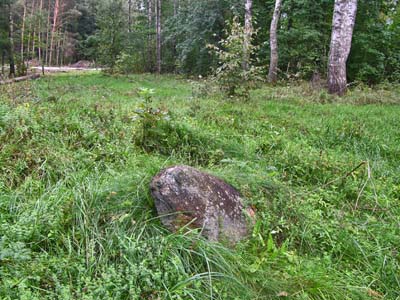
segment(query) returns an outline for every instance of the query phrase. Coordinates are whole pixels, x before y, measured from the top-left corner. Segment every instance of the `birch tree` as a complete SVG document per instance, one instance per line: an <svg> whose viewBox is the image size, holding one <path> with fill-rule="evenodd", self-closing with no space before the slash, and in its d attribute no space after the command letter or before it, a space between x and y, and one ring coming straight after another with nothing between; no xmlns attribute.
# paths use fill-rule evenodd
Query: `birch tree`
<svg viewBox="0 0 400 300"><path fill-rule="evenodd" d="M253 33L252 18L252 11L253 1L251 0L246 0L245 5L245 35L243 49L244 54L243 63L243 69L248 71L249 67L250 55L249 51L250 45L252 38Z"/></svg>
<svg viewBox="0 0 400 300"><path fill-rule="evenodd" d="M330 94L344 95L347 89L347 79L346 64L351 48L353 31L356 17L357 7L357 0L335 0L333 17L331 41L328 66L328 89Z"/></svg>
<svg viewBox="0 0 400 300"><path fill-rule="evenodd" d="M179 6L179 2L178 0L174 0L173 3L173 18L176 20L178 13ZM175 60L177 56L177 39L175 35L172 40L173 46L173 54ZM176 67L175 70L176 72Z"/></svg>
<svg viewBox="0 0 400 300"><path fill-rule="evenodd" d="M161 18L162 8L161 10L162 1L160 0L156 0L156 43L157 63L157 73L160 74L161 72Z"/></svg>
<svg viewBox="0 0 400 300"><path fill-rule="evenodd" d="M282 0L276 0L275 5L273 16L270 29L270 62L269 73L268 78L269 82L274 83L277 81L278 65L278 46L277 35L278 23L279 21L282 2Z"/></svg>
<svg viewBox="0 0 400 300"><path fill-rule="evenodd" d="M153 59L152 40L153 18L153 0L149 0L147 1L148 5L147 9L148 9L147 13L148 23L148 37L147 35L148 43L147 47L148 65L148 71L153 71Z"/></svg>

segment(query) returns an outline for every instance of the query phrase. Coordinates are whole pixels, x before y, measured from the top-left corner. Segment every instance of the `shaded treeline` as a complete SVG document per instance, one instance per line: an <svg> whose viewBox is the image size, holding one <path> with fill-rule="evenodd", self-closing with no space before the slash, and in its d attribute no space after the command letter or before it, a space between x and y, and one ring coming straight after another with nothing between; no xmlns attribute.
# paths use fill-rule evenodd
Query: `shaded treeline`
<svg viewBox="0 0 400 300"><path fill-rule="evenodd" d="M173 72L194 75L206 75L218 63L207 48L206 44L217 44L226 34L230 21L236 14L241 19L249 35L243 42L245 47L250 41L259 47L255 59L264 67L266 77L269 69L269 80L273 82L278 79L309 79L316 73L331 79L341 73L342 79L335 81L336 86L345 76L351 81L362 81L372 85L387 80L399 80L400 58L400 17L398 0L374 0L360 1L328 0L319 1L307 0L267 0L206 0L202 1L188 0L22 0L0 0L1 13L0 20L0 44L3 65L14 60L19 73L24 73L24 67L31 62L47 65L63 65L82 60L88 60L123 73L136 72ZM243 67L247 67L248 58L244 58ZM347 40L343 45L334 41ZM343 61L346 70L347 55L347 74L343 70ZM334 67L341 61L342 67ZM339 93L343 87L333 90ZM336 75L328 75L328 70Z"/></svg>

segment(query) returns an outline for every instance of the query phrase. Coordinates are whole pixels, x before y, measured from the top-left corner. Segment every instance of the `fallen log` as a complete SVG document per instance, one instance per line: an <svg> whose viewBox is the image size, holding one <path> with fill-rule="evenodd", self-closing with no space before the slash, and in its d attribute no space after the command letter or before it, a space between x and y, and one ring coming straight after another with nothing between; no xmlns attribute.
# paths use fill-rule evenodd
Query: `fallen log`
<svg viewBox="0 0 400 300"><path fill-rule="evenodd" d="M30 80L34 80L39 78L42 76L39 74L29 74L31 75L21 76L23 77L18 77L11 79L3 81L0 81L0 85L10 84L16 82L20 82Z"/></svg>

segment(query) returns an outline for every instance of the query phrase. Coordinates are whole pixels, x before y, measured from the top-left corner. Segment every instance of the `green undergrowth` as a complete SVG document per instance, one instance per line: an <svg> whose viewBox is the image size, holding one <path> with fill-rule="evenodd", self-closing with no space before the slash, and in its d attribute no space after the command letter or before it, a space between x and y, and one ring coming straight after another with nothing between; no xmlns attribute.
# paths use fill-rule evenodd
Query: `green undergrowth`
<svg viewBox="0 0 400 300"><path fill-rule="evenodd" d="M303 84L261 88L253 92L249 101L224 100L222 95L197 96L190 81L171 76L149 76L112 77L96 73L51 76L35 81L0 87L0 299L400 299L400 129L399 87L354 88L341 100L321 91L315 92ZM190 165L223 178L236 187L256 212L256 221L250 237L234 248L205 241L196 231L168 232L160 224L148 188L151 178L163 168L175 164ZM154 107L168 112L169 118L152 122L144 140L135 112L140 105L140 88L154 89Z"/></svg>

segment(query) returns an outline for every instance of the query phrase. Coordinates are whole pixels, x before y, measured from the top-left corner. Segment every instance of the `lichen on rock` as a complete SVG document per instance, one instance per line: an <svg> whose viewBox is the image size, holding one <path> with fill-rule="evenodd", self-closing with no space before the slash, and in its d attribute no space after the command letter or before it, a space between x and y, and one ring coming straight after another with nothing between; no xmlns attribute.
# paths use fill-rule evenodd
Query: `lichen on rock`
<svg viewBox="0 0 400 300"><path fill-rule="evenodd" d="M248 234L249 229L249 225L241 196L237 190L217 177L210 175L188 166L174 166L164 170L154 177L150 185L151 193L155 200L155 204L159 215L163 224L172 231L176 231L186 225L192 228L199 228L202 234L212 241L216 241L227 240L232 243L236 243ZM254 216L254 212L248 207L249 215Z"/></svg>

